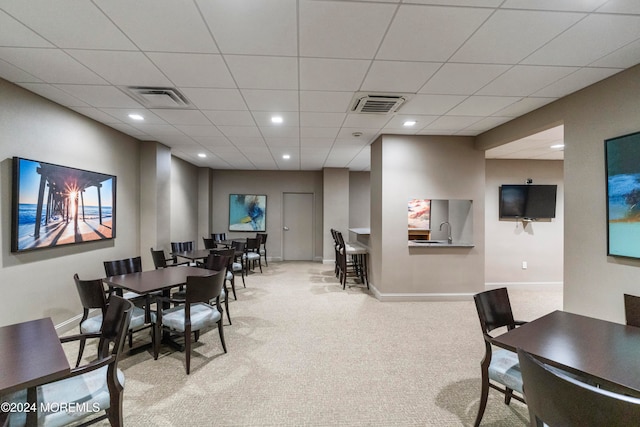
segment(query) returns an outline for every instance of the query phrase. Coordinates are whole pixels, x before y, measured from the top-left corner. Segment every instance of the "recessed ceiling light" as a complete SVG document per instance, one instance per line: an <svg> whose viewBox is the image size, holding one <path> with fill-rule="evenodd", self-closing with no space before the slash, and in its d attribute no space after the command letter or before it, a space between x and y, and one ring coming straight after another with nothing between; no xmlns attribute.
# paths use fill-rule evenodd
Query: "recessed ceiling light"
<svg viewBox="0 0 640 427"><path fill-rule="evenodd" d="M549 148L557 149L564 148L565 145L563 144L556 144L554 145L553 145Z"/></svg>
<svg viewBox="0 0 640 427"><path fill-rule="evenodd" d="M278 124L283 123L283 117L279 116L273 116L271 119L272 123L274 123Z"/></svg>
<svg viewBox="0 0 640 427"><path fill-rule="evenodd" d="M285 154L281 157L286 160L290 159L290 155L289 154Z"/></svg>
<svg viewBox="0 0 640 427"><path fill-rule="evenodd" d="M136 120L140 121L144 120L144 117L142 115L138 114L132 114L134 113L130 114L129 113L128 117L134 120Z"/></svg>
<svg viewBox="0 0 640 427"><path fill-rule="evenodd" d="M404 122L403 125L407 127L414 126L417 122L413 120L408 120Z"/></svg>
<svg viewBox="0 0 640 427"><path fill-rule="evenodd" d="M202 158L206 158L208 156L204 153L198 153L198 157Z"/></svg>

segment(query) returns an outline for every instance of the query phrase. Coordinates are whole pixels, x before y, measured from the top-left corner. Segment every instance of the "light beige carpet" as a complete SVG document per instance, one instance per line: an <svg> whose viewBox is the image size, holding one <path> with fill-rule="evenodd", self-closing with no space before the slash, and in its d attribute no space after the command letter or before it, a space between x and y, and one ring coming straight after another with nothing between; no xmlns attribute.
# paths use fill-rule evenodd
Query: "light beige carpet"
<svg viewBox="0 0 640 427"><path fill-rule="evenodd" d="M484 349L479 323L473 302L404 302L380 303L362 286L343 290L333 275L333 266L307 262L272 262L263 272L249 275L246 289L237 277L238 300L229 302L233 325L224 327L228 352L223 354L216 329L204 333L193 349L191 374L186 376L184 354L164 347L157 362L147 351L123 358L119 365L126 375L124 409L126 426L471 426L475 420L480 390L480 363ZM515 317L522 320L531 320L563 306L560 288L553 290L509 290ZM510 406L503 405L500 393L491 391L482 426L525 426L529 422L526 407L515 400Z"/></svg>

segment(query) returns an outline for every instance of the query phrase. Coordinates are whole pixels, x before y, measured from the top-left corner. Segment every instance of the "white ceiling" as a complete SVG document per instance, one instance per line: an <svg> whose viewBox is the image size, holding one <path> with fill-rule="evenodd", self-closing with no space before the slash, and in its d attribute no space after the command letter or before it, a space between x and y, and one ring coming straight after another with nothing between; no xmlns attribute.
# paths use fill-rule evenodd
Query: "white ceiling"
<svg viewBox="0 0 640 427"><path fill-rule="evenodd" d="M347 167L353 170L369 170L369 144L381 133L460 135L476 135L634 65L640 62L640 0L377 0L361 1L265 0L0 0L0 76L40 95L141 140L157 140L171 147L174 154L196 165L222 169L318 170L324 167ZM124 92L126 86L174 86L189 99L190 109L148 109ZM410 99L393 115L371 115L349 113L356 92L390 92L406 94ZM146 117L143 122L135 122L127 116L134 111ZM269 119L274 113L282 116L285 122L275 126ZM411 129L402 126L407 118L418 121Z"/></svg>
<svg viewBox="0 0 640 427"><path fill-rule="evenodd" d="M495 148L490 149L485 152L485 158L492 159L523 159L546 160L564 160L564 126L560 125L509 143Z"/></svg>

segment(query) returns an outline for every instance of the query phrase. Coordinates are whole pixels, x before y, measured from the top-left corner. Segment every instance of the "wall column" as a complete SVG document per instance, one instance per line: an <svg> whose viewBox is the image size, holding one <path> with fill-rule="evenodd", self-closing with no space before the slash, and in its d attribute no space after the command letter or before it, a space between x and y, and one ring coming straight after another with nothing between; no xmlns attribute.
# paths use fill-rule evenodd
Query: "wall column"
<svg viewBox="0 0 640 427"><path fill-rule="evenodd" d="M323 171L323 263L331 263L335 261L334 243L330 231L333 228L341 231L346 240L348 239L349 215L349 170L345 168L325 168Z"/></svg>

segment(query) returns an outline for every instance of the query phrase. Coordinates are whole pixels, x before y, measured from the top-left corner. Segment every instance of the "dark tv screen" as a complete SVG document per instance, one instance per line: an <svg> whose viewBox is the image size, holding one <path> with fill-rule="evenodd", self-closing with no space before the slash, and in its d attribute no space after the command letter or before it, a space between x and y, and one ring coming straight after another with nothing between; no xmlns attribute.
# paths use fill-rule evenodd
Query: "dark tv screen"
<svg viewBox="0 0 640 427"><path fill-rule="evenodd" d="M499 214L500 218L517 218L542 219L555 218L557 185L502 185L500 188L500 201Z"/></svg>

